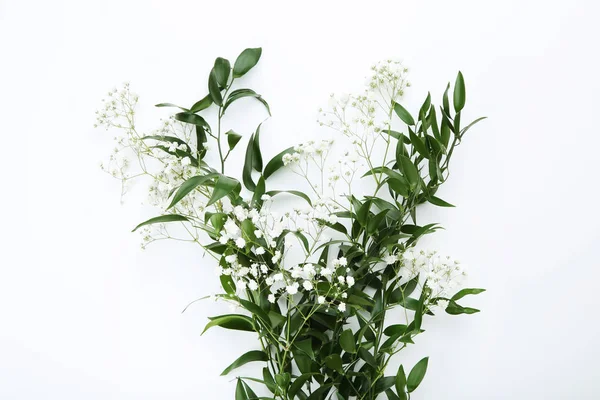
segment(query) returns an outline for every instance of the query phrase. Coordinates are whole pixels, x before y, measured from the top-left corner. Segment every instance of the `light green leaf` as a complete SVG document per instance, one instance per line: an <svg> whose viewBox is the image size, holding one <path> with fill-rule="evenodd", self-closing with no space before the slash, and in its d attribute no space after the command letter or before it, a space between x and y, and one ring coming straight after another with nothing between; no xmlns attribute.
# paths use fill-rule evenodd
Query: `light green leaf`
<svg viewBox="0 0 600 400"><path fill-rule="evenodd" d="M155 107L160 107L158 108L165 107L173 107L181 109L181 110L186 112L190 112L190 110L186 108L170 103L158 103L160 104L156 104Z"/></svg>
<svg viewBox="0 0 600 400"><path fill-rule="evenodd" d="M413 190L419 185L420 179L419 170L418 172L417 168L408 157L401 155L398 161L401 167L401 170L408 181L410 185Z"/></svg>
<svg viewBox="0 0 600 400"><path fill-rule="evenodd" d="M311 199L310 199L308 195L299 191L293 190L276 190L272 191L266 192L266 194L272 197L282 193L286 193L294 195L299 197L305 200L310 204L308 205L312 205Z"/></svg>

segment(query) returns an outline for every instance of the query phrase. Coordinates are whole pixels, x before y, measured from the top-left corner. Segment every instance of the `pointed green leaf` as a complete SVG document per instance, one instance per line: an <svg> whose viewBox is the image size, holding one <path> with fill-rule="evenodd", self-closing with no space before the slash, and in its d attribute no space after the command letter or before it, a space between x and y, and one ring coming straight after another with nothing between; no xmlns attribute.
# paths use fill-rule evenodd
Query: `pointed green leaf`
<svg viewBox="0 0 600 400"><path fill-rule="evenodd" d="M394 110L400 119L408 125L411 126L415 125L415 122L413 118L410 114L403 106L398 103L394 103Z"/></svg>
<svg viewBox="0 0 600 400"><path fill-rule="evenodd" d="M283 159L284 154L290 154L294 152L294 147L289 147L271 159L267 164L264 170L263 174L266 180L275 172L284 166Z"/></svg>
<svg viewBox="0 0 600 400"><path fill-rule="evenodd" d="M183 221L189 221L189 219L188 218L181 215L173 214L167 214L169 215L164 215L152 218L146 221L141 223L135 227L132 231L133 232L142 227L148 225L159 223Z"/></svg>
<svg viewBox="0 0 600 400"><path fill-rule="evenodd" d="M407 400L408 396L406 392L406 377L404 369L402 365L399 366L398 372L396 376L396 381L395 383L396 391L400 400Z"/></svg>
<svg viewBox="0 0 600 400"><path fill-rule="evenodd" d="M210 328L215 326L219 326L226 329L248 331L255 331L254 327L254 323L250 317L244 315L234 314L228 314L210 318L211 321L207 324L202 333L203 334Z"/></svg>
<svg viewBox="0 0 600 400"><path fill-rule="evenodd" d="M430 196L428 199L429 202L435 205L442 207L455 207L455 206L435 196Z"/></svg>
<svg viewBox="0 0 600 400"><path fill-rule="evenodd" d="M425 357L416 364L411 371L408 377L407 382L407 388L409 393L412 393L419 385L422 381L426 373L427 368L428 364L428 357Z"/></svg>
<svg viewBox="0 0 600 400"><path fill-rule="evenodd" d="M242 137L242 136L236 133L232 130L228 130L230 131L226 132L229 148L231 150L235 148L235 147Z"/></svg>
<svg viewBox="0 0 600 400"><path fill-rule="evenodd" d="M195 176L185 181L179 188L175 194L170 204L167 208L168 209L172 208L175 205L189 193L197 187L203 185L207 182L211 181L216 177L220 175L216 173L212 173L202 176Z"/></svg>
<svg viewBox="0 0 600 400"><path fill-rule="evenodd" d="M455 301L460 299L468 295L476 295L486 291L486 289L470 288L465 288L456 293L454 296L452 296L451 300Z"/></svg>
<svg viewBox="0 0 600 400"><path fill-rule="evenodd" d="M254 350L246 353L241 356L237 359L224 370L221 374L221 376L226 375L233 370L237 368L250 362L263 361L269 361L266 353L262 351L258 350Z"/></svg>
<svg viewBox="0 0 600 400"><path fill-rule="evenodd" d="M207 203L207 207L215 203L215 202L228 195L235 192L239 193L241 189L241 185L236 179L232 178L222 175L220 175L215 183L213 192L211 197Z"/></svg>
<svg viewBox="0 0 600 400"><path fill-rule="evenodd" d="M343 367L342 360L339 354L332 354L325 358L325 365L341 374L343 374Z"/></svg>

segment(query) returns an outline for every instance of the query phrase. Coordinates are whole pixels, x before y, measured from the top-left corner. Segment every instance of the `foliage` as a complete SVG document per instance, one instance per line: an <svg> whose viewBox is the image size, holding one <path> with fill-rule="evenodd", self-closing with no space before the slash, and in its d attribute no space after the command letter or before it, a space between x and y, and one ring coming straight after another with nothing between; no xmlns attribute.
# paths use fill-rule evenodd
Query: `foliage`
<svg viewBox="0 0 600 400"><path fill-rule="evenodd" d="M241 142L244 135L223 128L225 112L244 98L259 100L269 115L271 110L263 97L251 88L233 88L258 64L262 49L245 49L234 62L218 57L208 76L207 95L188 108L165 102L156 106L177 108L176 113L159 130L149 135L138 134L134 119L137 98L126 84L122 91L111 91L103 109L98 112L98 125L122 129L125 134L117 139L117 146L105 170L122 180L124 192L132 179L144 176L150 179L150 203L163 208L163 214L137 225L146 242L171 238L198 243L218 264L223 292L217 298L235 304L241 312L212 317L204 330L215 327L254 333L258 338L259 349L251 349L224 369L223 376L248 363L262 363L262 374L259 378L238 377L235 393L236 400L263 398L323 400L335 395L339 399L374 399L381 394L389 399L408 399L421 383L429 366L427 356L413 366L401 366L395 374L386 369L391 359L423 333L424 317L444 310L449 314L471 314L479 311L459 304L465 296L481 293L483 289L457 290L464 272L459 262L416 247L421 238L441 228L436 224L417 224L419 207L428 204L443 207L453 207L437 195L439 187L448 179L451 156L468 131L479 119L464 126L461 122L466 96L463 74L459 72L453 89L449 84L437 109L429 94L416 114L411 114L399 101L409 84L403 64L389 60L374 65L364 94L331 96L329 110L320 110L319 123L338 131L353 148L331 164L332 140L311 141L286 149L269 159L262 159L260 124L247 139L243 170L233 175L226 173L227 160ZM270 178L284 170L300 175L310 188L310 193L297 188L271 189ZM356 195L354 179L373 182L371 195ZM292 197L305 204L279 214L276 209ZM272 395L259 398L250 385L262 384ZM140 171L130 172L131 162L121 154L133 152ZM188 235L183 239L172 235L169 227L177 224ZM206 111L213 108L217 111L216 124L209 124ZM403 318L403 323L389 323L389 314Z"/></svg>

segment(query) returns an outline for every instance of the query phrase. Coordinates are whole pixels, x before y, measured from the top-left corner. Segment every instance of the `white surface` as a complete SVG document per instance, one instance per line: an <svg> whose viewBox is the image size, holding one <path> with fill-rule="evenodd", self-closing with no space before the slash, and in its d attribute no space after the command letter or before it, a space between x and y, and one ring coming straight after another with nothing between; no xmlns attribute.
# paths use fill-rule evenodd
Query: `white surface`
<svg viewBox="0 0 600 400"><path fill-rule="evenodd" d="M256 343L252 335L214 329L202 337L198 336L208 316L224 310L224 306L201 302L183 315L179 313L188 302L216 288L212 265L200 258L197 249L180 243L159 244L142 253L130 229L145 216L136 201L120 206L117 183L99 171L97 164L110 150L110 135L91 129L100 98L114 85L128 79L140 95L144 124L152 128L158 115L151 105L162 101L189 104L205 94L207 71L216 55L232 59L245 47L263 46L263 59L245 80L271 103L274 116L262 129L264 152L269 156L291 144L322 133L314 123L314 110L325 102L329 92L353 89L361 84L369 64L385 57L403 57L412 68L412 87L405 101L413 110L431 89L437 102L446 83L461 68L467 81L467 114L491 117L472 132L456 154L453 175L440 194L458 208L428 210L430 217L446 226L433 243L470 265L470 285L489 289L468 303L484 310L476 316L444 317L426 321L427 331L405 356L408 365L429 354L430 371L412 399L600 399L598 296L599 261L596 252L600 237L596 182L600 134L596 117L599 107L598 3L594 1L431 1L341 2L175 1L0 1L0 6L0 104L3 139L3 192L5 220L0 282L0 399L232 399L234 385L218 375L222 368ZM246 135L252 127L234 120Z"/></svg>

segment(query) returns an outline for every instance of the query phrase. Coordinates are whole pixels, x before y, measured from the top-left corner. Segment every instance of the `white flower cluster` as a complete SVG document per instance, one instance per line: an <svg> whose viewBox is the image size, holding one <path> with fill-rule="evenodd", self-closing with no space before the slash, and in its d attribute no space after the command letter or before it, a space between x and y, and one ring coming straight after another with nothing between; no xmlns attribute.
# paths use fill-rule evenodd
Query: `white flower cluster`
<svg viewBox="0 0 600 400"><path fill-rule="evenodd" d="M403 281L407 281L421 274L424 280L425 287L430 290L430 298L441 297L450 297L459 286L466 275L466 272L458 261L452 259L448 256L440 256L434 251L415 251L410 249L403 253L400 260L402 266L399 273L403 276ZM390 263L392 255L386 261Z"/></svg>
<svg viewBox="0 0 600 400"><path fill-rule="evenodd" d="M235 282L236 288L240 293L246 290L256 291L265 288L268 292L268 302L275 303L280 297L285 296L289 301L293 301L295 295L299 293L309 295L316 303L334 306L342 313L346 310L347 289L355 284L354 277L348 274L349 268L339 268L347 266L347 261L344 257L334 260L330 266L321 266L310 263L298 264L290 268L284 266L281 251L275 251L272 259L273 269L270 269L266 261L251 264L250 267L241 266L236 255L226 255L225 260L228 266L219 270L221 274L230 275ZM329 290L325 293L316 291L320 282L329 282ZM337 273L341 270L347 273Z"/></svg>
<svg viewBox="0 0 600 400"><path fill-rule="evenodd" d="M172 118L161 120L160 128L152 132L148 136L156 137L151 139L137 131L135 121L135 108L138 102L138 96L130 91L130 84L126 83L119 89L113 89L103 101L103 107L96 112L96 127L115 128L121 133L114 138L116 145L107 162L100 165L102 169L122 182L122 196L126 193L130 179L143 176L150 180L148 187L148 204L165 209L173 190L181 185L187 179L198 174L198 168L194 166L191 157L196 151L187 145L173 140L160 140L166 137L175 137L186 143L192 143L193 126L176 121ZM188 195L171 210L175 213L194 217L199 219L203 218L204 207L210 195L205 188L199 188ZM155 240L170 237L164 224L140 230L142 237L142 247ZM139 164L139 170L133 171L131 166Z"/></svg>
<svg viewBox="0 0 600 400"><path fill-rule="evenodd" d="M321 164L326 157L333 143L333 140L322 140L318 142L312 140L294 147L294 152L290 154L285 154L282 158L284 165L297 164L303 161L313 161L318 164Z"/></svg>
<svg viewBox="0 0 600 400"><path fill-rule="evenodd" d="M350 186L356 173L364 166L360 161L360 157L355 151L348 151L338 160L337 164L329 166L329 177L328 175L329 186L333 189L335 189L337 182L341 180L347 184L348 188L348 195L351 190Z"/></svg>
<svg viewBox="0 0 600 400"><path fill-rule="evenodd" d="M389 95L390 100L394 100L402 96L406 87L410 85L405 76L408 71L408 69L399 61L389 59L387 60L378 62L371 67L371 73L366 79L366 86L373 91L379 90L385 92Z"/></svg>

